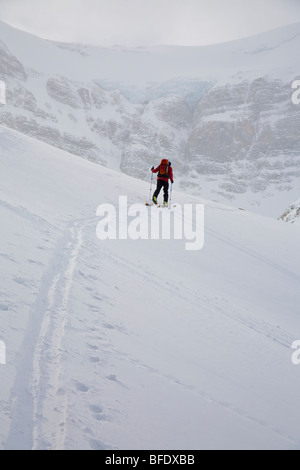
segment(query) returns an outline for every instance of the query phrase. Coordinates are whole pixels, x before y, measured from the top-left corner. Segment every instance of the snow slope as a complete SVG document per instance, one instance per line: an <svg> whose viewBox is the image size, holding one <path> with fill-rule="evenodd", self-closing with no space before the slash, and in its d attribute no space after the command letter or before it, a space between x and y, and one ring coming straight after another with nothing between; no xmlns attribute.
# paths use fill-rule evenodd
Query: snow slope
<svg viewBox="0 0 300 470"><path fill-rule="evenodd" d="M143 202L149 193L148 185L0 127L0 168L1 176L0 199L1 235L0 340L5 342L7 350L7 365L0 365L0 444L2 449L267 449L295 449L300 447L299 406L300 369L292 364L292 343L299 338L299 282L300 278L299 227L176 193L172 200L183 203L205 203L205 246L201 252L185 252L183 241L98 240L96 235L98 204L111 203L117 207L119 195L127 195L129 203Z"/></svg>

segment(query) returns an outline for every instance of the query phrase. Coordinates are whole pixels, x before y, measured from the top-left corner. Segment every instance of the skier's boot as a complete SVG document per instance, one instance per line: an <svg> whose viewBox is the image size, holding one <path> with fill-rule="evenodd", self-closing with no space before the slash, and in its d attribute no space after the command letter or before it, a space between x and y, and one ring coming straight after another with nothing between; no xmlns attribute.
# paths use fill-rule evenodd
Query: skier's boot
<svg viewBox="0 0 300 470"><path fill-rule="evenodd" d="M156 197L153 197L153 202L156 206L158 204L157 199Z"/></svg>

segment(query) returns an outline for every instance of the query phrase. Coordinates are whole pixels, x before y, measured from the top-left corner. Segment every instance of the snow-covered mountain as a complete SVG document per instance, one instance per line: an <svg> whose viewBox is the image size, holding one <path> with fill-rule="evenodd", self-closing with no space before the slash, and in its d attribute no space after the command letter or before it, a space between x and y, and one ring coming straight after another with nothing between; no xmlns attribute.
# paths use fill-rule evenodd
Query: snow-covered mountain
<svg viewBox="0 0 300 470"><path fill-rule="evenodd" d="M290 206L287 210L281 217L280 219L286 222L300 225L300 199L299 199L294 203L290 205Z"/></svg>
<svg viewBox="0 0 300 470"><path fill-rule="evenodd" d="M300 76L295 52L300 49L300 25L296 24L250 38L221 45L200 47L106 48L99 48L46 41L0 23L0 78L7 84L7 105L0 108L0 123L45 142L75 154L142 179L149 179L149 168L163 156L171 160L175 171L177 187L185 191L247 208L266 214L278 217L299 194L300 187L300 107L292 103L292 82Z"/></svg>
<svg viewBox="0 0 300 470"><path fill-rule="evenodd" d="M146 183L79 158L0 126L0 209L1 225L0 256L0 341L6 345L7 365L0 365L0 447L4 449L300 449L299 367L292 364L292 345L299 332L300 272L299 227L176 192L173 196L175 202L205 204L205 244L202 251L186 252L182 240L120 240L100 241L96 236L98 204L112 203L119 217L118 203L120 195L127 195L129 204L143 201L149 189ZM170 213L162 211L162 219ZM178 217L178 206L173 214Z"/></svg>

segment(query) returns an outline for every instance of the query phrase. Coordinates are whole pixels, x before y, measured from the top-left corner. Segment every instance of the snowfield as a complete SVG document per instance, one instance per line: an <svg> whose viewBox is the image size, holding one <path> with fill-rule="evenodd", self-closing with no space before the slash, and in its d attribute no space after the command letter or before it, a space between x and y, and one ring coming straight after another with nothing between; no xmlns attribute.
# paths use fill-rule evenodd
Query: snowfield
<svg viewBox="0 0 300 470"><path fill-rule="evenodd" d="M175 192L172 201L179 203L205 203L205 245L201 251L186 252L183 240L113 240L101 241L96 237L97 207L105 202L118 207L119 195L127 196L129 204L146 201L150 187L142 182L71 155L0 126L0 204L1 232L0 339L6 346L6 365L0 365L0 447L4 449L300 449L300 409L299 404L300 368L292 364L292 343L299 338L300 227Z"/></svg>

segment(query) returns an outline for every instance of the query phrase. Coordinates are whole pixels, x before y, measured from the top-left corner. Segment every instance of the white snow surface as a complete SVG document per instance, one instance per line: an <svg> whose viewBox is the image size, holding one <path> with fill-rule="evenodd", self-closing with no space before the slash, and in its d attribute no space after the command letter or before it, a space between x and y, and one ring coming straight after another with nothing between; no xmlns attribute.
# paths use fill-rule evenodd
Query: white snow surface
<svg viewBox="0 0 300 470"><path fill-rule="evenodd" d="M0 340L6 343L7 365L0 365L0 448L8 449L300 449L300 410L299 403L300 367L292 364L292 343L299 338L300 268L299 227L174 192L173 201L179 203L205 203L205 244L202 251L185 252L183 240L100 241L96 236L98 204L111 203L118 207L119 195L127 195L129 203L144 202L149 192L147 184L71 155L0 126L0 205L1 229Z"/></svg>
<svg viewBox="0 0 300 470"><path fill-rule="evenodd" d="M27 67L52 76L56 74L80 81L99 79L120 82L126 82L140 86L145 83L166 81L177 77L210 79L221 84L224 79L226 84L230 76L232 84L235 80L239 83L244 72L248 79L260 77L265 75L292 81L299 72L296 57L296 52L299 48L300 40L300 24L296 23L250 37L216 45L195 47L171 46L140 47L134 48L119 46L107 48L76 44L60 43L46 40L14 28L0 21L0 31L10 52L17 57L19 61ZM291 61L291 51L293 47L295 51L295 60Z"/></svg>

